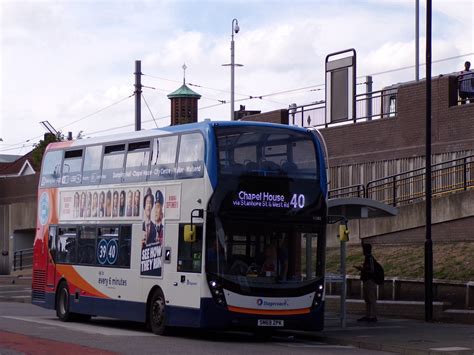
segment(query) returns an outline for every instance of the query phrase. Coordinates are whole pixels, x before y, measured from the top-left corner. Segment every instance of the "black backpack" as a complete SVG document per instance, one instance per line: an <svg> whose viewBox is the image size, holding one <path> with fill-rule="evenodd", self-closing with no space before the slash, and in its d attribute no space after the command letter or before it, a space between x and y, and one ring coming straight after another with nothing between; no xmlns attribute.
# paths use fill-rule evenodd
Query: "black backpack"
<svg viewBox="0 0 474 355"><path fill-rule="evenodd" d="M378 285L380 285L384 283L384 270L382 266L377 262L375 258L373 258L374 266L374 282Z"/></svg>

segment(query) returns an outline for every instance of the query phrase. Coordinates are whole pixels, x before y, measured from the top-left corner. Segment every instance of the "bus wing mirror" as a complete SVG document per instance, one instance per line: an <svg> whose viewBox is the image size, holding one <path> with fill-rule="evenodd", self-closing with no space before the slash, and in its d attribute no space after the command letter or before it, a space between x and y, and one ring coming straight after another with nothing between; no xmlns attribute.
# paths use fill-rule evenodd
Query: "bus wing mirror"
<svg viewBox="0 0 474 355"><path fill-rule="evenodd" d="M194 218L203 218L204 213L203 209L195 209L191 211L191 224L187 225L184 226L184 241L190 243L194 243L196 240L196 227L194 223Z"/></svg>
<svg viewBox="0 0 474 355"><path fill-rule="evenodd" d="M194 243L196 240L196 226L191 224L188 224L184 226L184 241L187 243Z"/></svg>
<svg viewBox="0 0 474 355"><path fill-rule="evenodd" d="M339 240L342 242L348 242L349 240L349 229L348 229L346 224L340 224L339 227Z"/></svg>

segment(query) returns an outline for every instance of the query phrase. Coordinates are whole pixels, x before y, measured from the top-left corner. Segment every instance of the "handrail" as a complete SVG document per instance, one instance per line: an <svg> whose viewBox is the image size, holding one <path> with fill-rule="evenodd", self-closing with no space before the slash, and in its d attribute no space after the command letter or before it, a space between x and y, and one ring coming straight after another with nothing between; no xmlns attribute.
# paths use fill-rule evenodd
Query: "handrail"
<svg viewBox="0 0 474 355"><path fill-rule="evenodd" d="M365 190L365 186L361 184L355 184L357 185L353 185L336 189L330 190L329 191L329 198L355 197L364 197L366 194Z"/></svg>
<svg viewBox="0 0 474 355"><path fill-rule="evenodd" d="M391 175L381 178L369 181L365 186L361 185L353 185L328 191L331 198L352 197L360 197L360 191L364 192L363 196L397 206L397 205L415 202L424 199L425 194L424 185L425 167ZM474 155L470 155L465 157L439 163L432 165L432 195L438 195L463 190L474 187Z"/></svg>
<svg viewBox="0 0 474 355"><path fill-rule="evenodd" d="M24 249L18 250L14 252L13 265L13 271L28 269L32 268L33 264L33 248L26 248L28 249Z"/></svg>
<svg viewBox="0 0 474 355"><path fill-rule="evenodd" d="M359 94L355 95L355 120L349 119L347 121L328 123L325 118L326 108L325 109L326 102L322 100L310 104L298 106L289 106L289 119L292 124L304 127L326 128L334 125L347 124L369 121L373 119L389 118L397 116L397 88L386 88L386 89Z"/></svg>

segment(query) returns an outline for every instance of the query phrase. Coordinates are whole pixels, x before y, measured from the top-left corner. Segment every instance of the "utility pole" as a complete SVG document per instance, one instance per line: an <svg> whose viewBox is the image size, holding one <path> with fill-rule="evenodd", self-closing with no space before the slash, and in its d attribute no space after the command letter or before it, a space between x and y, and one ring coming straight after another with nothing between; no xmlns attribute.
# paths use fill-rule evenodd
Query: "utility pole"
<svg viewBox="0 0 474 355"><path fill-rule="evenodd" d="M366 76L366 96L367 94L366 101L366 116L368 121L372 120L372 97L373 83L372 76Z"/></svg>
<svg viewBox="0 0 474 355"><path fill-rule="evenodd" d="M141 129L141 95L142 91L141 76L142 75L141 70L141 61L136 59L135 64L135 92L134 90L135 98L135 131L140 131Z"/></svg>
<svg viewBox="0 0 474 355"><path fill-rule="evenodd" d="M426 229L425 252L425 321L432 321L433 313L433 260L431 228L432 218L431 203L432 199L431 168L431 93L431 69L432 61L431 54L432 18L432 0L427 0L426 25L426 142L425 185L426 207Z"/></svg>
<svg viewBox="0 0 474 355"><path fill-rule="evenodd" d="M415 80L419 82L419 0L415 0Z"/></svg>

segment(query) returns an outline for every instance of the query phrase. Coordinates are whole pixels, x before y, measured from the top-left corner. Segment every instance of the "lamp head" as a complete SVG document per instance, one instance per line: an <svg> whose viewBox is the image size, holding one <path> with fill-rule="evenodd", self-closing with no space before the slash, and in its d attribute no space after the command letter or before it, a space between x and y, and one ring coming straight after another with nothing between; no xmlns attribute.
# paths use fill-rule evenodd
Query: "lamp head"
<svg viewBox="0 0 474 355"><path fill-rule="evenodd" d="M236 24L234 26L234 32L237 34L238 33L240 29L237 21Z"/></svg>

